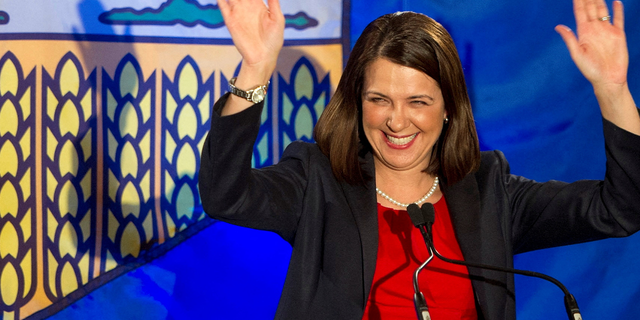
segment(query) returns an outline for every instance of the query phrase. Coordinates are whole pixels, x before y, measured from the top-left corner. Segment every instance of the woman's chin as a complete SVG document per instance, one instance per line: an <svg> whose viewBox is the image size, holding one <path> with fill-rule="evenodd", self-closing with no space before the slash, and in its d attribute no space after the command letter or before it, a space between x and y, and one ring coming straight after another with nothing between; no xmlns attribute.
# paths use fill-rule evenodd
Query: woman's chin
<svg viewBox="0 0 640 320"><path fill-rule="evenodd" d="M383 157L382 159L378 158L378 163L386 168L398 171L404 171L419 167L420 167L422 171L426 167L427 163L425 162L424 166L420 166L420 162L421 163L425 161L419 161L415 158L413 159L388 157Z"/></svg>

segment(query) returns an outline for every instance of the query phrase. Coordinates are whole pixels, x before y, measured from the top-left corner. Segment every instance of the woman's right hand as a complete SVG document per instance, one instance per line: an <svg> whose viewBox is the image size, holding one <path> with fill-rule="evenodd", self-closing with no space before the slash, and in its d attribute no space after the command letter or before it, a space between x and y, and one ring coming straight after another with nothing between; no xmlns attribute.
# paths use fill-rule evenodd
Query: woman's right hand
<svg viewBox="0 0 640 320"><path fill-rule="evenodd" d="M283 45L285 19L280 8L279 0L268 0L268 7L260 0L218 0L218 5L228 29L232 37L234 44L241 55L243 60L242 65L235 84L238 88L245 90L266 84L275 69L278 55ZM223 115L232 114L243 110L250 106L250 102L232 94L222 112Z"/></svg>
<svg viewBox="0 0 640 320"><path fill-rule="evenodd" d="M234 43L243 58L243 63L251 66L272 65L275 69L275 62L283 43L283 36L285 20L280 8L279 0L268 0L268 8L262 0L219 0L218 4L224 19L226 25L232 37Z"/></svg>

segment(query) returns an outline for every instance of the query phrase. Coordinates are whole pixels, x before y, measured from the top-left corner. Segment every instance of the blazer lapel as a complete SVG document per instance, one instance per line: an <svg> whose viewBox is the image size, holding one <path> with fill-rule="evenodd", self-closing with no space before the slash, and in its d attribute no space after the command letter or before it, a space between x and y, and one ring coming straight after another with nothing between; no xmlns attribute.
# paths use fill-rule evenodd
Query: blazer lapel
<svg viewBox="0 0 640 320"><path fill-rule="evenodd" d="M465 261L470 261L479 263L483 260L481 247L482 239L480 231L480 227L482 224L480 210L480 197L477 182L474 175L470 174L456 184L449 186L443 185L443 193L445 196L455 233L458 242ZM486 289L483 281L479 280L484 278L485 270L476 268L468 267L469 271L478 301L485 314L488 307L485 302L488 302Z"/></svg>
<svg viewBox="0 0 640 320"><path fill-rule="evenodd" d="M347 201L353 215L359 232L362 249L362 260L364 297L363 306L366 306L367 301L373 280L377 256L378 238L377 203L375 189L375 180L372 178L367 180L365 186L359 185L352 185L345 183L341 183ZM365 157L365 161L362 165L362 170L370 177L374 177L374 169L372 156L369 152Z"/></svg>

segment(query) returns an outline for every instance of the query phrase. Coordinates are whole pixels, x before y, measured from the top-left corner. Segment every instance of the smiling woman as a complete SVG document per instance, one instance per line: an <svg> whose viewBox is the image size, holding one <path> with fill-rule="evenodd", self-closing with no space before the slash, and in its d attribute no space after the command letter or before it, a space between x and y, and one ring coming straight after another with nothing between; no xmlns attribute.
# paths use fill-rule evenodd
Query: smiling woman
<svg viewBox="0 0 640 320"><path fill-rule="evenodd" d="M355 45L335 93L318 122L314 133L317 143L294 142L287 147L278 165L252 171L250 165L253 140L246 137L256 137L263 102L251 101L234 89L215 104L209 133L202 152L199 182L204 211L214 218L242 226L273 231L292 245L291 260L276 317L281 319L415 319L411 272L430 256L420 233L407 217L407 203L433 203L435 208L434 244L446 256L472 262L505 267L513 266L513 254L597 239L630 235L640 229L640 117L626 82L627 62L621 3L615 1L613 24L600 18L608 15L603 0L574 0L579 39L565 27L557 27L580 70L593 85L604 119L604 137L609 160L605 181L557 182L540 183L510 174L509 166L501 151L479 152L479 145L460 61L451 36L439 23L421 13L403 12L384 15L367 26ZM471 268L453 266L435 258L415 282L423 289L432 319L515 319L515 288L513 276ZM267 83L282 45L283 17L277 0L268 0L268 8L259 0L230 0L218 2L226 24L244 61L233 87L250 92Z"/></svg>
<svg viewBox="0 0 640 320"><path fill-rule="evenodd" d="M425 185L431 185L435 179L435 173L420 175L432 161L432 151L443 130L446 117L444 102L438 83L430 77L418 70L396 64L380 57L370 65L365 76L362 106L363 131L374 153L377 187L383 190L390 190L380 183L394 178L404 180L411 175L424 176ZM394 199L409 203L422 196L421 191L428 188L412 188L406 191L393 189L402 193ZM380 176L389 176L385 180Z"/></svg>
<svg viewBox="0 0 640 320"><path fill-rule="evenodd" d="M366 146L372 140L362 139L364 132L358 132L359 123L362 116L364 102L363 87L369 75L374 76L370 67L381 58L387 62L386 66L407 72L438 88L445 111L447 122L432 149L427 151L430 157L426 167L421 168L433 176L442 170L442 177L450 183L455 183L477 168L479 163L479 145L468 95L466 89L463 70L454 44L448 32L436 21L424 15L410 12L385 15L375 20L366 28L354 47L335 94L316 125L315 138L320 148L331 160L333 171L337 178L350 183L361 183L363 180L358 159L352 150L359 150L359 144ZM392 80L394 86L405 88L414 82L403 77L407 75L403 74ZM381 70L378 79L388 81L390 70ZM422 187L430 185L430 181L422 181ZM349 139L336 139L336 137L349 137ZM431 82L421 79L425 77L430 78ZM445 116L438 117L444 123ZM422 95L429 92L425 91L416 95ZM413 188L409 193L421 188ZM414 94L402 98L406 99ZM446 165L440 165L446 161Z"/></svg>

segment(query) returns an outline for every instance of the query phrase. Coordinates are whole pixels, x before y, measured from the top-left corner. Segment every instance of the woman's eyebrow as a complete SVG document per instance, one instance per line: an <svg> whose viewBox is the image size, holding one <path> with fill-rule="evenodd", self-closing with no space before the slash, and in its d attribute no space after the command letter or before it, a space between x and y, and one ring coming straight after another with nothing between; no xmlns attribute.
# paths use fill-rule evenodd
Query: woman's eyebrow
<svg viewBox="0 0 640 320"><path fill-rule="evenodd" d="M427 99L432 101L436 100L434 98L427 94L420 94L418 95L409 96L407 99L408 100L419 99ZM370 90L364 92L364 95L374 94L385 98L387 98L389 97L384 94L376 91Z"/></svg>
<svg viewBox="0 0 640 320"><path fill-rule="evenodd" d="M434 98L429 95L425 94L420 95L411 96L407 99L413 100L411 99L427 99L433 101L434 101Z"/></svg>

